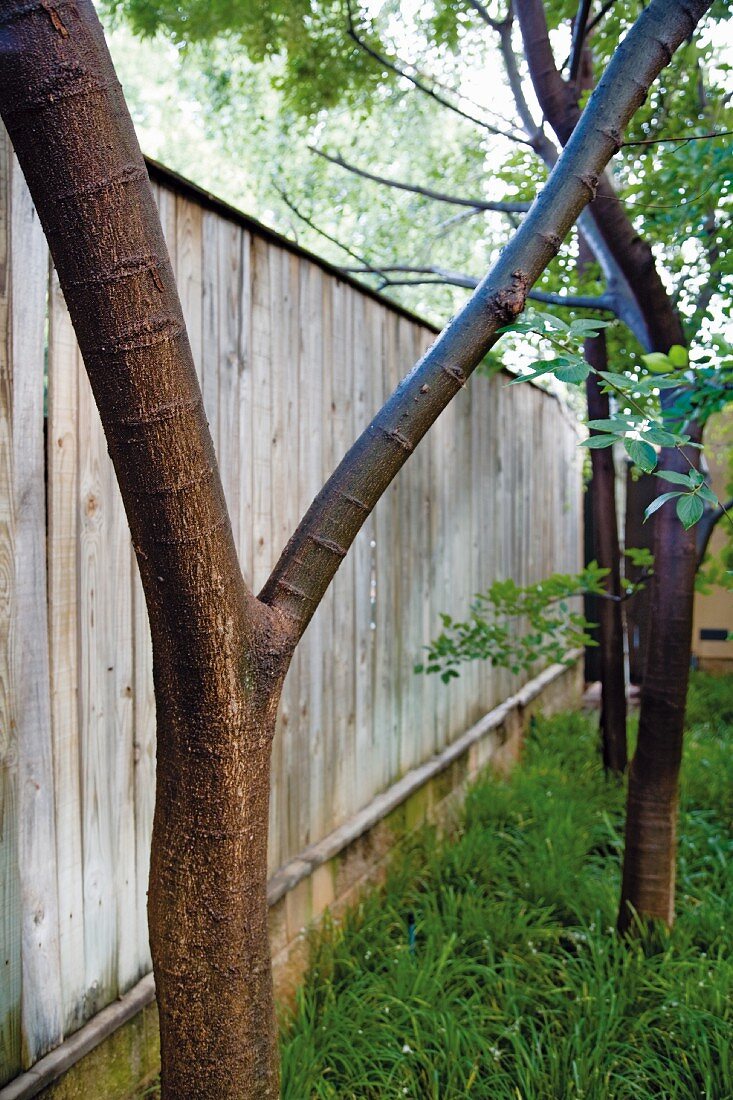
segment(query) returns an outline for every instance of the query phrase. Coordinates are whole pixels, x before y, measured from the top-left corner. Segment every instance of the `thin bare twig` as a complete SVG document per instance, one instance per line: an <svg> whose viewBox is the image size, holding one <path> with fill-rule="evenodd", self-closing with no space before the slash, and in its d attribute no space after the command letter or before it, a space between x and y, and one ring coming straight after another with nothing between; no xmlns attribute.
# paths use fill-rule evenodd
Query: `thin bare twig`
<svg viewBox="0 0 733 1100"><path fill-rule="evenodd" d="M507 213L525 213L532 204L528 201L498 201L454 196L436 190L378 175L348 162L339 154L330 154L314 146L308 146L311 152L329 162L359 177L387 186L423 196L432 200L483 211L493 211Z"/></svg>
<svg viewBox="0 0 733 1100"><path fill-rule="evenodd" d="M701 140L712 140L720 137L733 135L733 130L728 129L721 131L713 131L706 133L697 135L677 136L638 140L624 141L621 143L621 147L644 146L654 145L664 143L679 143L680 147L690 142Z"/></svg>
<svg viewBox="0 0 733 1100"><path fill-rule="evenodd" d="M407 71L405 65L391 60L364 41L357 32L355 28L350 0L347 4L348 27L347 32L349 36L359 48L385 68L408 81L418 90L471 123L479 126L495 136L500 136L521 144L531 144L521 134L495 126L465 111L437 92L417 76Z"/></svg>
<svg viewBox="0 0 733 1100"><path fill-rule="evenodd" d="M357 268L352 267L342 268L345 273L379 275L384 281L384 286L411 285L451 285L468 289L476 289L480 280L468 274L445 269L435 265L425 266L401 265L381 265L377 269L368 265ZM615 314L615 302L610 294L596 296L568 295L532 289L528 296L533 300L563 308L585 309ZM412 279L392 279L393 274L402 274L420 277Z"/></svg>

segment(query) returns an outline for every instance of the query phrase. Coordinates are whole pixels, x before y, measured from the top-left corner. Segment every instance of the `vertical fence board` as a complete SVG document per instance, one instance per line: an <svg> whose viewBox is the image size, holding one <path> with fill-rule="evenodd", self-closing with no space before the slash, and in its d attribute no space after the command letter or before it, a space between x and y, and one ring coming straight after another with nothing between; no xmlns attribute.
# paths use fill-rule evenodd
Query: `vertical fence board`
<svg viewBox="0 0 733 1100"><path fill-rule="evenodd" d="M322 439L323 366L322 271L301 261L300 274L300 296L302 321L299 366L299 388L301 409L305 422L299 433L300 511L304 512L320 488L322 466ZM321 835L315 830L321 816L324 791L323 762L323 634L327 605L325 600L316 612L305 633L301 658L301 742L305 750L301 757L309 807L307 835L310 841Z"/></svg>
<svg viewBox="0 0 733 1100"><path fill-rule="evenodd" d="M105 577L108 623L106 640L107 652L106 668L109 715L105 725L105 733L110 745L111 821L113 859L113 887L116 906L117 945L116 978L117 989L121 993L129 989L139 976L136 898L136 858L134 727L134 702L133 575L130 561L131 545L124 508L111 461L106 457L104 468L109 521L106 531L106 560L108 564Z"/></svg>
<svg viewBox="0 0 733 1100"><path fill-rule="evenodd" d="M354 557L349 553L340 566L332 587L332 639L330 656L326 656L326 670L330 669L333 709L327 720L328 738L326 750L326 759L331 795L331 820L334 825L346 817L357 793L352 785L351 763L354 751L354 658L352 641L354 629ZM330 367L330 412L326 406L326 416L331 420L331 452L327 470L335 468L353 442L352 413L354 380L353 375L353 290L343 282L333 281L330 319L324 319L324 338L331 348Z"/></svg>
<svg viewBox="0 0 733 1100"><path fill-rule="evenodd" d="M62 1016L56 873L46 582L46 531L44 469L44 337L48 280L48 253L40 224L21 174L14 165L11 188L12 204L11 246L12 268L13 469L15 510L15 611L11 631L11 653L14 666L19 787L19 857L22 906L22 1017L24 1062L29 1065L58 1042L62 1033Z"/></svg>
<svg viewBox="0 0 733 1100"><path fill-rule="evenodd" d="M51 678L60 952L64 1032L72 1031L84 1021L84 922L81 789L80 780L77 553L78 549L78 378L83 366L65 303L55 273L51 279L49 333L48 509L49 517L49 613Z"/></svg>
<svg viewBox="0 0 733 1100"><path fill-rule="evenodd" d="M203 216L201 208L196 204L178 195L176 202L175 221L175 267L176 279L190 343L199 381L202 377L202 226Z"/></svg>
<svg viewBox="0 0 733 1100"><path fill-rule="evenodd" d="M108 636L110 617L107 582L110 565L111 500L104 435L86 374L79 372L79 437L85 441L79 460L79 582L81 778L83 807L84 925L86 992L85 1015L98 1010L117 994L117 916L113 863L115 851L111 813L114 759L110 727L115 726L108 691Z"/></svg>
<svg viewBox="0 0 733 1100"><path fill-rule="evenodd" d="M0 900L0 1085L12 1078L21 1068L21 903L18 857L18 745L17 741L15 685L9 641L15 610L15 547L13 469L13 377L10 338L11 227L10 222L12 158L5 131L0 129Z"/></svg>

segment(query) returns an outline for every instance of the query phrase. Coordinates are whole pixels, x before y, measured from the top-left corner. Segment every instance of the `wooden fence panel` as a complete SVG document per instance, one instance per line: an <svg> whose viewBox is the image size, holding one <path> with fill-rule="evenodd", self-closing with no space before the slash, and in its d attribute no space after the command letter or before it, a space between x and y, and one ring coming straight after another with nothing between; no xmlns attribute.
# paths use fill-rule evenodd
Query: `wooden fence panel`
<svg viewBox="0 0 733 1100"><path fill-rule="evenodd" d="M106 445L56 278L48 275L47 252L29 200L3 140L0 144L0 830L0 963L0 1084L14 1075L150 970L146 917L147 876L155 791L155 709L150 638L143 594ZM449 685L412 673L426 642L440 630L440 611L463 617L475 592L499 576L531 581L554 569L579 566L579 463L575 432L558 403L532 386L508 388L503 377L476 377L440 419L365 524L308 630L286 679L273 754L270 863L271 872L338 827L403 774L454 740L469 724L518 687L519 678L478 664ZM435 336L431 331L240 219L172 182L155 186L245 577L258 591L305 509L353 440ZM44 319L48 308L48 406L45 484L43 426Z"/></svg>
<svg viewBox="0 0 733 1100"><path fill-rule="evenodd" d="M22 914L18 849L18 750L16 720L15 680L9 641L15 610L15 536L13 462L13 370L10 335L11 184L14 165L4 133L0 139L0 900L0 964L4 978L0 982L0 1085L11 1078L21 1069L21 918Z"/></svg>

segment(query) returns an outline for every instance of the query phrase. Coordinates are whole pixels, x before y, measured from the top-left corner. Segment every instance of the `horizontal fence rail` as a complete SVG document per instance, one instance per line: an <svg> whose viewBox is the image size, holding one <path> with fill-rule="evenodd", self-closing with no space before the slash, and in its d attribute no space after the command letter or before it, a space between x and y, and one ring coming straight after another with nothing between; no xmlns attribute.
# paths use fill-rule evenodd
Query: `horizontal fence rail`
<svg viewBox="0 0 733 1100"><path fill-rule="evenodd" d="M145 909L155 770L155 709L146 611L117 485L70 322L35 211L4 134L0 142L0 979L0 1085L22 1072L150 970ZM559 403L532 385L506 388L507 376L476 377L445 412L370 517L311 623L287 676L274 748L270 836L272 873L344 823L400 777L442 750L523 682L505 672L476 664L449 685L412 673L422 647L439 627L439 611L464 614L475 591L507 575L524 582L580 566L580 464L575 427ZM434 337L433 331L226 208L156 168L154 186L178 284L245 577L259 591L306 507L353 439Z"/></svg>

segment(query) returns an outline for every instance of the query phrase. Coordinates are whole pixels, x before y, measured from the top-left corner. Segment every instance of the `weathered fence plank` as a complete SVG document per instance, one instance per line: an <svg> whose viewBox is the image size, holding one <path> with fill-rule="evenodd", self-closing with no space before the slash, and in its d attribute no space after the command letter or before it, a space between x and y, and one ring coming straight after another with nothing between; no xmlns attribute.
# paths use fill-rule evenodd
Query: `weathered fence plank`
<svg viewBox="0 0 733 1100"><path fill-rule="evenodd" d="M51 281L49 328L48 444L49 542L49 639L54 769L59 930L64 1032L74 1030L84 1019L84 900L80 774L78 572L79 523L78 504L78 457L79 453L78 384L83 367L71 323L55 273Z"/></svg>
<svg viewBox="0 0 733 1100"><path fill-rule="evenodd" d="M19 858L22 907L22 1016L24 1061L30 1064L61 1040L62 1019L57 890L53 853L56 847L51 732L46 575L46 547L44 415L44 337L48 283L48 252L41 227L21 173L14 167L10 191L12 198L11 237L11 319L13 395L13 472L15 576L15 604L10 636L18 762Z"/></svg>
<svg viewBox="0 0 733 1100"><path fill-rule="evenodd" d="M14 690L15 685L9 641L15 610L15 541L13 467L13 377L10 340L10 253L11 179L13 167L9 144L3 131L0 140L0 900L0 964L3 976L0 982L0 1085L14 1076L21 1069L21 902L18 851L18 756Z"/></svg>

